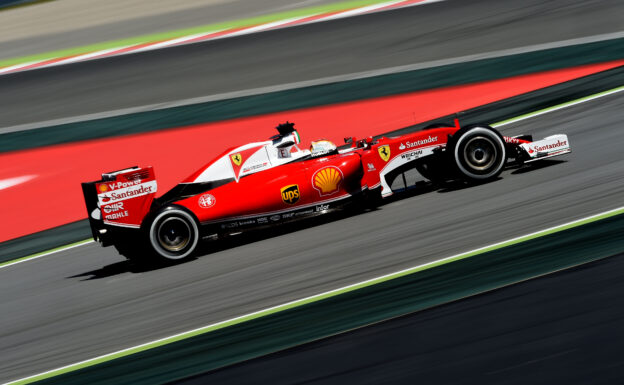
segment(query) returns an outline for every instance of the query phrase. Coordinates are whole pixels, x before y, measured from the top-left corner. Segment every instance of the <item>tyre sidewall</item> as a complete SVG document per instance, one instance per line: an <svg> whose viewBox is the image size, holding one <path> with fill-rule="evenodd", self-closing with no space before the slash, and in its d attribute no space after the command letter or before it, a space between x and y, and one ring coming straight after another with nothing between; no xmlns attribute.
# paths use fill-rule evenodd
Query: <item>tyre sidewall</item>
<svg viewBox="0 0 624 385"><path fill-rule="evenodd" d="M170 262L177 262L189 258L196 249L199 241L200 235L198 223L193 214L180 207L170 206L156 213L150 223L148 229L148 240L151 247L155 254L160 260ZM176 217L185 220L191 231L191 239L188 245L178 252L172 252L163 248L158 241L157 236L158 227L165 220L172 217Z"/></svg>
<svg viewBox="0 0 624 385"><path fill-rule="evenodd" d="M464 177L474 181L488 181L497 177L502 171L506 162L506 158L505 143L503 137L494 129L486 125L475 125L466 127L460 130L454 135L451 150L451 155L458 172ZM465 161L463 153L469 140L480 135L490 140L496 146L496 157L493 165L483 172L472 169Z"/></svg>

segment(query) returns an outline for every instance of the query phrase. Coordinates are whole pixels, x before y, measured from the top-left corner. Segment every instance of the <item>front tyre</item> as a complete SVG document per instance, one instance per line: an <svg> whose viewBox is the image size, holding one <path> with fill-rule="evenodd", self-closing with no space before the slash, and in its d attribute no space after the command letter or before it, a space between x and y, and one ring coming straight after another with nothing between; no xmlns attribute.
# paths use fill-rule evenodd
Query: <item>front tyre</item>
<svg viewBox="0 0 624 385"><path fill-rule="evenodd" d="M425 178L434 184L439 185L443 184L447 179L448 173L447 169L446 164L441 156L435 155L431 155L433 156L428 156L416 162L415 165L416 170Z"/></svg>
<svg viewBox="0 0 624 385"><path fill-rule="evenodd" d="M463 179L472 182L485 182L490 181L498 177L504 168L506 161L505 143L503 137L495 130L489 126L482 124L477 124L464 127L455 133L449 142L448 147L448 153L457 171Z"/></svg>
<svg viewBox="0 0 624 385"><path fill-rule="evenodd" d="M192 214L178 207L172 206L160 211L154 218L149 227L149 241L152 248L159 258L165 262L175 262L180 261L192 255L196 248L200 237L198 225L196 220Z"/></svg>

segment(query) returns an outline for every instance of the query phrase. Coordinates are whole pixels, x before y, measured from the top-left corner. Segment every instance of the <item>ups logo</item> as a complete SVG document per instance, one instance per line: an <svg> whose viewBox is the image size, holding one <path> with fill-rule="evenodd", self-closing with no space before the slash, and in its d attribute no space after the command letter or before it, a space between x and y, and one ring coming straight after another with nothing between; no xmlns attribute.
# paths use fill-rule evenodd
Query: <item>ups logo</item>
<svg viewBox="0 0 624 385"><path fill-rule="evenodd" d="M297 203L300 197L300 194L298 185L294 184L295 185L289 185L282 188L281 189L281 193L282 201L287 204L291 205Z"/></svg>

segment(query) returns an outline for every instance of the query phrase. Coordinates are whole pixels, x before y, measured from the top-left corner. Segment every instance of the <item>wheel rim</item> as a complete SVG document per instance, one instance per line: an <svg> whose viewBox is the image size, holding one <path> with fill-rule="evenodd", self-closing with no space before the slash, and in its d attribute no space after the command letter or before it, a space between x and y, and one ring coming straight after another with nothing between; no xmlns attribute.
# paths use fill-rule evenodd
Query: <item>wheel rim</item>
<svg viewBox="0 0 624 385"><path fill-rule="evenodd" d="M191 242L191 229L187 222L180 218L176 217L168 217L159 224L157 232L157 238L160 245L164 250L174 253L181 251Z"/></svg>
<svg viewBox="0 0 624 385"><path fill-rule="evenodd" d="M464 148L463 155L465 163L474 170L479 171L486 171L494 165L496 161L498 152L495 143L489 138L482 136L477 136L469 139Z"/></svg>

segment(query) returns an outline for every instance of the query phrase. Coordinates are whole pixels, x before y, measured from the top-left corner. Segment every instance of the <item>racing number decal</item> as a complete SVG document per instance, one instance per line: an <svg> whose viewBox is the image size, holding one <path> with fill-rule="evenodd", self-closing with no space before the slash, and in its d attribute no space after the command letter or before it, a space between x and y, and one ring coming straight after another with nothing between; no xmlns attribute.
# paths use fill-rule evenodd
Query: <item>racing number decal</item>
<svg viewBox="0 0 624 385"><path fill-rule="evenodd" d="M378 147L378 152L382 160L383 160L386 162L389 160L390 156L390 149L389 145L383 145Z"/></svg>
<svg viewBox="0 0 624 385"><path fill-rule="evenodd" d="M297 184L293 184L295 185L289 185L282 188L280 189L281 193L282 201L287 204L293 205L294 204L299 201L300 195L299 188Z"/></svg>
<svg viewBox="0 0 624 385"><path fill-rule="evenodd" d="M240 166L242 162L242 157L240 153L238 153L230 156L232 161L236 166Z"/></svg>

